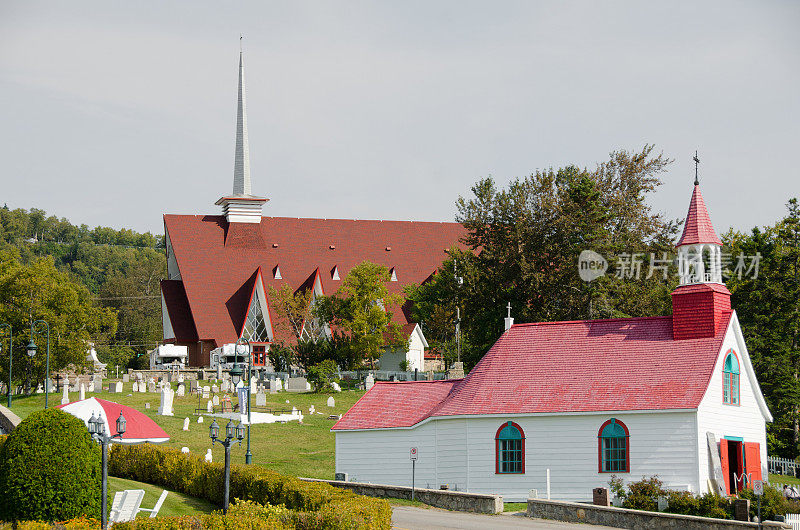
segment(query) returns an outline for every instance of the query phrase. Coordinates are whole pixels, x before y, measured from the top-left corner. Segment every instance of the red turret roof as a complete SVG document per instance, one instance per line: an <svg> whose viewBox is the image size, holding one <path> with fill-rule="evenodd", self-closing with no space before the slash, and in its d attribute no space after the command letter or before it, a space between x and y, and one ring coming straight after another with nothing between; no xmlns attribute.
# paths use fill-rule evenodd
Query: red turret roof
<svg viewBox="0 0 800 530"><path fill-rule="evenodd" d="M683 233L677 246L687 245L701 243L707 243L720 245L722 244L715 232L712 224L700 190L699 185L695 185L684 227Z"/></svg>

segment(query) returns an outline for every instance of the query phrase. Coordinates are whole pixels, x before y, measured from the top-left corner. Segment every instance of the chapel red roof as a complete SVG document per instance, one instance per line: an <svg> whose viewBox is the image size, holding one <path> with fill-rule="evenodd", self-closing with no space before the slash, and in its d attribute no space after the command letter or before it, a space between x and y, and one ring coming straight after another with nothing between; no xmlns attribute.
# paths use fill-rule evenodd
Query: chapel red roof
<svg viewBox="0 0 800 530"><path fill-rule="evenodd" d="M398 292L408 283L423 283L447 256L445 251L458 242L466 232L460 223L263 217L260 224L233 223L229 225L223 216L179 215L164 215L165 226L180 272L183 285L199 340L215 340L218 346L236 341L244 317L256 271L260 266L268 299L270 286L280 289L286 283L294 290L303 285L318 268L324 294L331 294L337 290L351 268L365 260L395 268L399 281L388 284L391 291ZM400 325L409 323L402 311L394 311ZM340 280L333 280L333 269L338 268ZM281 279L273 278L276 266L280 269ZM275 329L276 336L281 336L280 329Z"/></svg>
<svg viewBox="0 0 800 530"><path fill-rule="evenodd" d="M334 429L401 427L416 418L470 415L642 410L694 409L698 406L708 386L724 336L724 331L708 338L673 340L672 317L655 317L525 324L515 325L501 337L464 379L457 382L436 407L430 407L430 396L420 396L419 409L430 411L424 415L397 414L397 421L392 424L397 400L403 399L402 411L416 407L418 392L408 391L397 397L397 386L374 386Z"/></svg>
<svg viewBox="0 0 800 530"><path fill-rule="evenodd" d="M688 213L686 218L682 235L677 245L678 246L701 243L722 244L715 232L700 190L699 185L695 185L691 199Z"/></svg>

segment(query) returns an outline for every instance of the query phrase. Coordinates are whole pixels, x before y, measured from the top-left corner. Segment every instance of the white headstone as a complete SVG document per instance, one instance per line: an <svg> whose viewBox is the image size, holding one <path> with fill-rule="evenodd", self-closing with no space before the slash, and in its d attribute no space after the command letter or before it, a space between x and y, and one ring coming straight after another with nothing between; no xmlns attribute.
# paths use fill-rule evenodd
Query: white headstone
<svg viewBox="0 0 800 530"><path fill-rule="evenodd" d="M211 400L208 400L207 405L207 412L212 413L213 413L213 405Z"/></svg>
<svg viewBox="0 0 800 530"><path fill-rule="evenodd" d="M370 390L374 385L374 378L372 374L368 374L365 380L365 390Z"/></svg>
<svg viewBox="0 0 800 530"><path fill-rule="evenodd" d="M103 379L101 375L97 374L96 373L93 377L92 381L94 390L92 391L99 392L102 390L103 386Z"/></svg>
<svg viewBox="0 0 800 530"><path fill-rule="evenodd" d="M189 425L190 421L188 417L186 417L183 424L183 431L188 431L189 429Z"/></svg>
<svg viewBox="0 0 800 530"><path fill-rule="evenodd" d="M68 393L69 388L67 382L66 380L63 389L62 398L61 403L62 405L70 403Z"/></svg>
<svg viewBox="0 0 800 530"><path fill-rule="evenodd" d="M250 383L250 388L253 389L256 387L258 380L256 376L251 376Z"/></svg>
<svg viewBox="0 0 800 530"><path fill-rule="evenodd" d="M160 415L169 416L173 416L173 411L174 391L167 386L161 390L160 397L160 403L158 413Z"/></svg>
<svg viewBox="0 0 800 530"><path fill-rule="evenodd" d="M184 446L183 448L182 446L181 452L184 454L189 454L190 452L189 448ZM189 429L184 429L187 430Z"/></svg>
<svg viewBox="0 0 800 530"><path fill-rule="evenodd" d="M220 403L219 396L215 394L212 399L212 402L214 406L219 406Z"/></svg>
<svg viewBox="0 0 800 530"><path fill-rule="evenodd" d="M151 403L147 402L145 404L145 409L149 410L150 408L150 404Z"/></svg>
<svg viewBox="0 0 800 530"><path fill-rule="evenodd" d="M182 397L185 396L185 385L182 383L181 382L178 386L176 394L178 397Z"/></svg>
<svg viewBox="0 0 800 530"><path fill-rule="evenodd" d="M96 391L95 388L94 380L90 380L88 384L88 388L85 390L90 393L94 393Z"/></svg>
<svg viewBox="0 0 800 530"><path fill-rule="evenodd" d="M152 379L148 384L148 390L149 392L154 393L156 392L156 385L154 381Z"/></svg>
<svg viewBox="0 0 800 530"><path fill-rule="evenodd" d="M81 401L85 399L85 388L83 383L81 383L79 387L79 396L78 400Z"/></svg>
<svg viewBox="0 0 800 530"><path fill-rule="evenodd" d="M118 382L112 384L116 393L122 393L123 391L123 382L121 381L116 381Z"/></svg>
<svg viewBox="0 0 800 530"><path fill-rule="evenodd" d="M42 384L40 384L37 386L36 393L39 394L44 393L44 390Z"/></svg>
<svg viewBox="0 0 800 530"><path fill-rule="evenodd" d="M183 374L179 374L177 381L180 383L182 383L184 382L184 378Z"/></svg>
<svg viewBox="0 0 800 530"><path fill-rule="evenodd" d="M327 406L330 407L335 407L335 400L332 396L327 399Z"/></svg>
<svg viewBox="0 0 800 530"><path fill-rule="evenodd" d="M129 374L125 373L122 377L122 382L125 383L130 382L130 378Z"/></svg>
<svg viewBox="0 0 800 530"><path fill-rule="evenodd" d="M209 447L205 456L205 461L211 463L212 463L212 451Z"/></svg>
<svg viewBox="0 0 800 530"><path fill-rule="evenodd" d="M261 407L265 407L266 405L266 395L263 391L259 391L256 395L256 406Z"/></svg>
<svg viewBox="0 0 800 530"><path fill-rule="evenodd" d="M217 364L216 372L217 374L217 379L221 379L223 377L222 370L222 366L221 364Z"/></svg>
<svg viewBox="0 0 800 530"><path fill-rule="evenodd" d="M211 386L211 392L215 394L219 393L219 387L215 384Z"/></svg>
<svg viewBox="0 0 800 530"><path fill-rule="evenodd" d="M312 389L311 385L307 380L305 383L305 389L306 391L310 391Z"/></svg>
<svg viewBox="0 0 800 530"><path fill-rule="evenodd" d="M202 395L203 399L208 399L210 396L210 387L208 386L203 386L203 393Z"/></svg>
<svg viewBox="0 0 800 530"><path fill-rule="evenodd" d="M223 379L221 383L221 392L225 393L229 392L230 388L230 387L229 383L227 379Z"/></svg>
<svg viewBox="0 0 800 530"><path fill-rule="evenodd" d="M314 414L315 412L315 406L313 405L312 404L309 408L309 414Z"/></svg>
<svg viewBox="0 0 800 530"><path fill-rule="evenodd" d="M138 382L136 381L134 381L132 385L132 392L134 393L138 392Z"/></svg>
<svg viewBox="0 0 800 530"><path fill-rule="evenodd" d="M339 384L335 381L330 384L335 392L341 392L341 388Z"/></svg>
<svg viewBox="0 0 800 530"><path fill-rule="evenodd" d="M281 379L277 379L275 380L276 386L276 391L281 391L283 388L283 383Z"/></svg>
<svg viewBox="0 0 800 530"><path fill-rule="evenodd" d="M199 416L197 422L198 423L202 423L204 422L203 417L204 416Z"/></svg>
<svg viewBox="0 0 800 530"><path fill-rule="evenodd" d="M139 384L139 392L142 393L146 393L148 389L147 390L147 385L144 381L140 381Z"/></svg>
<svg viewBox="0 0 800 530"><path fill-rule="evenodd" d="M293 407L291 414L293 415L297 415L298 413L298 409L295 407Z"/></svg>

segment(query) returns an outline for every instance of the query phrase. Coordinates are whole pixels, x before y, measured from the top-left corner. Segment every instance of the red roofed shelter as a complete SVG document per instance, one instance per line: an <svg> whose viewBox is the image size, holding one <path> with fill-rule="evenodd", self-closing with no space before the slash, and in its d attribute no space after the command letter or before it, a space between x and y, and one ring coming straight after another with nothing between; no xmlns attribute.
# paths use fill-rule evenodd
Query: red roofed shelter
<svg viewBox="0 0 800 530"><path fill-rule="evenodd" d="M447 256L446 251L458 242L464 233L462 225L455 223L267 217L262 216L262 208L268 199L251 195L251 187L243 63L240 55L238 111L233 193L218 200L223 215L164 215L165 240L169 279L161 281L163 333L164 342L188 347L188 366L209 367L235 356L232 345L241 337L253 343L253 362L256 367L268 365L267 352L270 344L277 340L292 341L298 339L281 330L269 296L269 288L287 285L294 291L312 289L314 295L333 294L353 267L367 260L391 268L390 292L398 292L409 283L422 283L433 274ZM397 309L395 318L409 338L408 351L402 352L412 369L423 369L426 341L419 326L404 311ZM302 334L324 332L324 326L308 324ZM399 366L400 358L395 354L382 363Z"/></svg>
<svg viewBox="0 0 800 530"><path fill-rule="evenodd" d="M332 427L336 437L336 473L347 473L352 481L411 486L409 448L417 446L416 485L438 488L443 484L461 491L502 494L505 501L524 501L532 488L545 495L549 469L551 498L562 500L591 501L593 487L607 487L611 474L628 482L655 475L670 489L729 494L749 485L749 481L767 477L766 422L773 420L760 390L735 311L731 309L729 292L722 281L721 244L714 231L699 189L696 184L682 237L678 245L680 284L672 294L672 316L523 324L512 325L464 379L432 382L378 382Z"/></svg>

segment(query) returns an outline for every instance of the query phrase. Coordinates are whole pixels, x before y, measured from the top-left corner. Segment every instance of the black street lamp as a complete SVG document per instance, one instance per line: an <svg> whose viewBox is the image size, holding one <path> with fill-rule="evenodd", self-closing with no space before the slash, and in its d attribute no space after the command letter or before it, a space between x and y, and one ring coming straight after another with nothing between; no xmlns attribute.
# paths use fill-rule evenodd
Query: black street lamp
<svg viewBox="0 0 800 530"><path fill-rule="evenodd" d="M50 348L50 336L49 323L44 320L38 320L31 323L31 338L27 348L27 352L31 360L36 353L37 347L33 340L35 335L41 336L42 332L41 330L37 331L37 325L42 324L45 326L47 339L47 346L46 365L44 385L45 389L45 409L48 408L49 384L49 370Z"/></svg>
<svg viewBox="0 0 800 530"><path fill-rule="evenodd" d="M91 417L88 422L88 430L93 439L101 444L102 463L101 502L101 522L102 530L106 530L108 525L107 500L107 486L108 478L107 469L108 447L113 438L121 438L126 430L126 421L121 411L116 421L116 427L117 433L110 436L106 433L105 425L102 419L99 415L96 417L93 412Z"/></svg>
<svg viewBox="0 0 800 530"><path fill-rule="evenodd" d="M31 340L27 346L26 351L29 358L26 380L26 394L30 392L32 386L31 381L31 371L33 363L33 359L36 354L37 348L34 342Z"/></svg>
<svg viewBox="0 0 800 530"><path fill-rule="evenodd" d="M245 456L245 463L250 465L252 461L251 444L250 446L251 404L251 373L252 349L249 340L240 337L236 342L235 347L238 358L238 353L246 354L248 362L247 367L246 395L247 405L247 450ZM233 374L231 374L232 380L233 378ZM240 412L241 410L241 403L240 405Z"/></svg>
<svg viewBox="0 0 800 530"><path fill-rule="evenodd" d="M230 471L230 446L237 441L240 445L244 437L244 428L240 423L234 427L232 420L227 423L225 430L225 439L219 439L219 427L215 419L210 426L210 437L213 443L221 443L225 449L224 482L223 505L223 513L227 514L229 503Z"/></svg>
<svg viewBox="0 0 800 530"><path fill-rule="evenodd" d="M6 323L0 323L0 328L8 328L9 342L9 377L7 399L7 405L10 410L12 403L12 371L13 349L13 339L12 328L10 324ZM0 353L2 350L2 342L0 342Z"/></svg>

